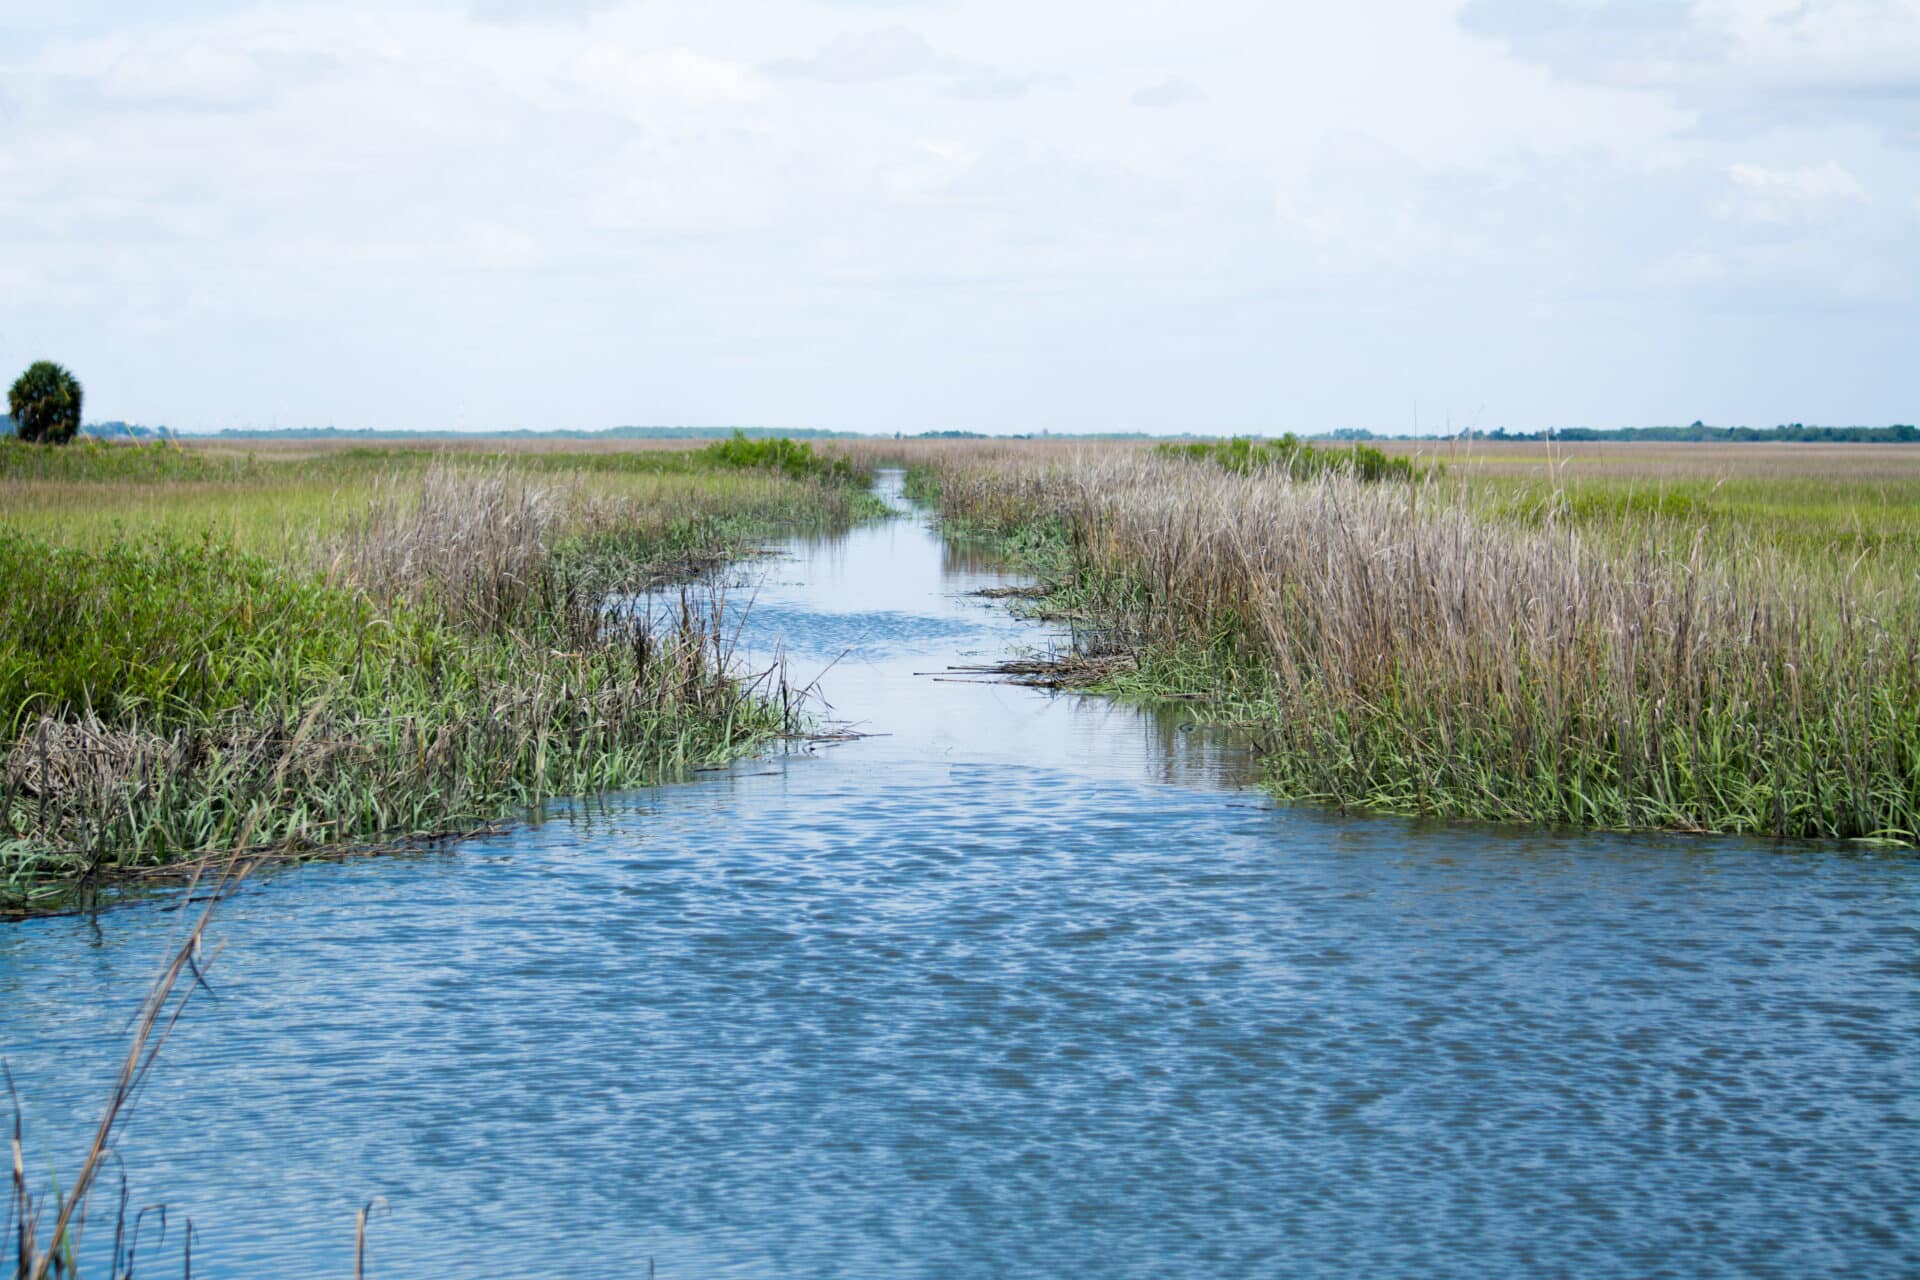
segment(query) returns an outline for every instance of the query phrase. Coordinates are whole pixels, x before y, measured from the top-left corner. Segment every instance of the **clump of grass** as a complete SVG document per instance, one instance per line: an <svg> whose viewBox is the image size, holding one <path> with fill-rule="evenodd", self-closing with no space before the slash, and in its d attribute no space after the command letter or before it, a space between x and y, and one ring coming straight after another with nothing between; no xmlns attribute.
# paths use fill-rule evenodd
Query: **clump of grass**
<svg viewBox="0 0 1920 1280"><path fill-rule="evenodd" d="M791 477L821 479L834 483L853 484L864 479L847 457L827 457L816 453L810 443L782 437L750 438L737 431L731 438L710 444L699 452L703 459L729 467L777 470Z"/></svg>
<svg viewBox="0 0 1920 1280"><path fill-rule="evenodd" d="M1271 467L1299 480L1337 472L1365 482L1396 481L1410 482L1427 474L1438 464L1422 464L1407 456L1391 456L1374 447L1357 442L1344 449L1312 445L1289 433L1268 442L1240 436L1225 440L1160 444L1156 450L1163 456L1213 463L1239 475Z"/></svg>
<svg viewBox="0 0 1920 1280"><path fill-rule="evenodd" d="M1007 460L942 469L942 508L958 527L1030 539L1070 586L1054 605L1122 629L1142 657L1139 672L1118 682L1131 693L1202 692L1221 713L1256 725L1274 787L1286 796L1373 809L1511 821L1915 842L1920 836L1920 579L1907 564L1869 573L1851 562L1815 565L1734 531L1690 537L1661 511L1626 508L1616 520L1499 520L1457 484L1376 485L1334 472L1303 481L1276 467L1233 472L1135 452L1033 467Z"/></svg>
<svg viewBox="0 0 1920 1280"><path fill-rule="evenodd" d="M388 476L377 484L371 500L338 536L323 543L329 579L350 581L386 607L402 602L432 607L454 623L492 632L521 619L549 569L553 544L566 518L569 495L562 484L538 481L498 463L478 467L436 462L417 477Z"/></svg>
<svg viewBox="0 0 1920 1280"><path fill-rule="evenodd" d="M364 506L292 563L252 553L209 533L76 548L0 528L0 742L0 909L27 910L230 847L243 831L260 847L290 854L472 829L548 797L623 787L726 758L792 725L761 682L733 670L722 605L668 593L666 608L608 604L611 593L658 584L660 567L734 547L729 535L688 525L699 516L569 478L445 460L373 483ZM790 494L792 481L773 476L711 500L710 512L737 511L743 495Z"/></svg>

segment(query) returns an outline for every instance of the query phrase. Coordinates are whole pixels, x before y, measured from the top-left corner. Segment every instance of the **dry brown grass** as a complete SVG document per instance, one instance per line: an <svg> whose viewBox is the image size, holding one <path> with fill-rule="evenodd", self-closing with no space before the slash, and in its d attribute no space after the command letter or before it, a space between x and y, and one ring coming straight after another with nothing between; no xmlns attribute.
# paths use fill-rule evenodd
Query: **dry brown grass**
<svg viewBox="0 0 1920 1280"><path fill-rule="evenodd" d="M819 447L822 452L847 458L858 466L952 467L969 464L1017 461L1026 464L1052 464L1086 456L1151 451L1152 443L1133 441L1087 441L1052 437L1036 439L991 438L967 439L874 439L822 441Z"/></svg>
<svg viewBox="0 0 1920 1280"><path fill-rule="evenodd" d="M530 476L501 465L465 466L442 457L416 476L389 476L377 481L371 501L340 535L323 541L320 551L329 581L350 581L387 606L399 601L436 606L457 623L491 631L523 616L532 593L548 570L554 540L567 525L578 496L565 477Z"/></svg>
<svg viewBox="0 0 1920 1280"><path fill-rule="evenodd" d="M1626 478L1652 481L1675 480L1805 479L1868 484L1890 480L1920 483L1920 445L1843 443L1539 442L1378 440L1371 443L1389 454L1441 461L1450 468L1477 474L1548 479L1557 469L1566 473L1562 478Z"/></svg>

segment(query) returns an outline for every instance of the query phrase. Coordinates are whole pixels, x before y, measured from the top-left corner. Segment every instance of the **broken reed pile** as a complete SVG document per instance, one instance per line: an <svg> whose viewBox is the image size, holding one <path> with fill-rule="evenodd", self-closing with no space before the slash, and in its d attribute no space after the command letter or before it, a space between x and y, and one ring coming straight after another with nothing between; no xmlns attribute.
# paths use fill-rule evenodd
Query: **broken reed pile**
<svg viewBox="0 0 1920 1280"><path fill-rule="evenodd" d="M607 608L614 558L585 553L625 528L658 528L637 511L623 524L617 498L584 499L563 480L439 461L410 477L383 482L364 511L295 566L247 553L221 538L168 536L85 551L0 529L0 751L0 909L46 908L96 884L249 843L288 852L469 829L546 797L616 788L729 756L782 727L781 711L732 670L723 608L682 595L665 610ZM633 571L648 548L630 538L620 567Z"/></svg>
<svg viewBox="0 0 1920 1280"><path fill-rule="evenodd" d="M1689 530L1651 519L1513 522L1492 517L1460 483L1369 484L1348 473L1297 479L1276 468L1239 473L1148 453L1106 453L1043 466L1003 457L937 464L942 509L957 526L1054 549L1071 579L1071 605L1123 628L1143 653L1134 693L1210 692L1224 713L1257 721L1273 786L1290 797L1382 810L1509 821L1916 842L1920 826L1920 565L1787 555L1747 529Z"/></svg>

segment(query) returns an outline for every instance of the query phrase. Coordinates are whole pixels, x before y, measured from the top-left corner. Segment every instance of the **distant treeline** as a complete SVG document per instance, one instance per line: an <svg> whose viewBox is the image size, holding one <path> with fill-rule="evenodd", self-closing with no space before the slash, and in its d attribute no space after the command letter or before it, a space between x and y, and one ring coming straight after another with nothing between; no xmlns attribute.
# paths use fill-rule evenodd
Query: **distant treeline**
<svg viewBox="0 0 1920 1280"><path fill-rule="evenodd" d="M163 425L152 427L115 420L86 424L82 432L99 439L134 439L149 440L183 437L222 439L338 439L362 441L401 440L452 435L472 439L528 439L532 438L589 439L623 438L646 439L727 439L738 433L752 439L813 439L851 437L859 433L803 428L786 429L762 427L653 427L629 426L598 430L568 429L541 430L523 429L470 432L444 432L374 428L344 429L335 427L227 428L211 433L180 433ZM0 435L12 433L11 420L0 416Z"/></svg>
<svg viewBox="0 0 1920 1280"><path fill-rule="evenodd" d="M404 439L425 436L454 436L478 439L517 439L540 438L581 439L728 439L737 434L752 439L815 439L845 436L851 433L820 429L717 426L625 426L603 429L521 429L481 431L425 431L370 428L345 429L329 426L277 429L227 428L213 434L219 438L326 439Z"/></svg>
<svg viewBox="0 0 1920 1280"><path fill-rule="evenodd" d="M154 427L117 421L86 424L83 433L101 439L161 439L178 437L255 440L339 439L370 442L454 436L463 439L670 439L727 440L737 436L758 440L872 439L887 434L830 429L714 426L627 426L591 430L581 429L461 431L408 430L372 428L346 429L335 427L227 428L211 433L179 433L163 425ZM1174 437L1137 432L1050 433L1045 431L996 436L981 432L952 429L890 434L894 439L1017 439L1058 438L1092 440L1140 440L1193 437L1187 434ZM0 434L11 433L11 421L0 416Z"/></svg>
<svg viewBox="0 0 1920 1280"><path fill-rule="evenodd" d="M1546 441L1920 443L1920 428L1910 424L1833 427L1790 423L1767 428L1709 426L1697 421L1689 425L1611 428L1567 427L1533 432L1471 429L1454 434L1413 438L1529 442ZM737 434L750 439L861 439L885 434L810 428L664 426L626 426L600 430L558 429L442 433L374 428L344 429L330 426L289 428L227 428L203 438L246 439L289 439L404 440L439 435L456 435L464 439L728 439ZM969 430L941 430L891 434L896 439L1069 439L1094 441L1210 439L1198 433L1093 432L1028 432L997 436ZM82 433L100 439L163 439L181 435L163 425L154 427L117 421L87 423ZM1312 441L1356 442L1389 438L1363 428L1342 428L1305 437ZM0 435L13 434L12 420L0 415Z"/></svg>
<svg viewBox="0 0 1920 1280"><path fill-rule="evenodd" d="M1638 442L1737 442L1920 443L1920 430L1913 425L1825 427L1795 423L1766 428L1709 426L1697 421L1689 426L1661 426L1606 429L1575 427L1533 432L1509 432L1503 428L1462 433L1471 438L1498 441L1543 441L1584 442L1607 441Z"/></svg>

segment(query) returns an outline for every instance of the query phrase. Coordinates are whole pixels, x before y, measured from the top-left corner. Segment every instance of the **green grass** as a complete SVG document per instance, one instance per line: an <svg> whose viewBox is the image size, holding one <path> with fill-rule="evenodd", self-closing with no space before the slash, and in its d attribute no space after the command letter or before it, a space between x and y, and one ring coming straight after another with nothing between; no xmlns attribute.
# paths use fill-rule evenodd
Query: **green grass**
<svg viewBox="0 0 1920 1280"><path fill-rule="evenodd" d="M295 556L366 504L381 481L421 473L442 455L423 449L354 447L297 458L211 453L170 444L106 445L89 441L62 448L34 446L0 436L0 524L66 545L98 547L157 536L188 538L211 533L244 549L279 557ZM560 477L589 493L624 503L655 537L688 548L723 549L789 529L837 527L886 515L886 506L865 489L866 476L845 463L794 469L723 460L705 450L652 449L590 453L545 452L459 455L465 462L506 466L521 474Z"/></svg>
<svg viewBox="0 0 1920 1280"><path fill-rule="evenodd" d="M13 436L0 436L0 483L27 480L112 483L134 481L199 481L257 476L262 470L253 457L211 454L163 443L148 445L109 445L89 438L60 448L25 443Z"/></svg>
<svg viewBox="0 0 1920 1280"><path fill-rule="evenodd" d="M727 467L775 470L796 479L823 479L840 483L852 483L857 474L853 464L844 458L828 458L816 453L811 444L782 437L766 438L750 438L736 431L732 437L706 446L697 456L702 461Z"/></svg>
<svg viewBox="0 0 1920 1280"><path fill-rule="evenodd" d="M1280 470L1299 480L1335 472L1368 482L1413 481L1435 469L1437 464L1423 464L1402 456L1391 456L1374 447L1356 442L1346 447L1312 445L1289 433L1267 442L1238 436L1226 440L1160 444L1155 451L1163 456L1210 462L1238 475L1265 469Z"/></svg>
<svg viewBox="0 0 1920 1280"><path fill-rule="evenodd" d="M1873 569L1911 576L1920 570L1920 480L1905 474L1878 480L1772 474L1721 478L1587 477L1571 471L1554 483L1510 477L1477 477L1469 483L1489 517L1535 525L1557 518L1610 537L1623 526L1645 531L1664 529L1674 541L1704 536L1720 544L1765 545L1807 564L1865 556Z"/></svg>
<svg viewBox="0 0 1920 1280"><path fill-rule="evenodd" d="M34 717L72 718L91 711L113 721L138 717L165 724L202 709L251 704L284 690L310 688L315 680L350 668L357 657L384 668L388 657L433 660L432 630L410 615L376 618L368 600L209 539L188 543L165 538L143 545L116 543L99 552L58 547L16 532L0 530L0 578L10 585L10 602L0 613L0 733L12 741Z"/></svg>
<svg viewBox="0 0 1920 1280"><path fill-rule="evenodd" d="M629 786L728 758L789 727L770 688L745 685L726 665L727 642L697 605L644 621L606 612L610 593L660 587L784 530L836 528L884 510L849 469L743 466L693 450L441 460L419 451L344 450L290 462L202 455L170 448L36 448L0 449L0 912L60 907L100 886L242 844L294 855L454 831L509 817L543 798Z"/></svg>

